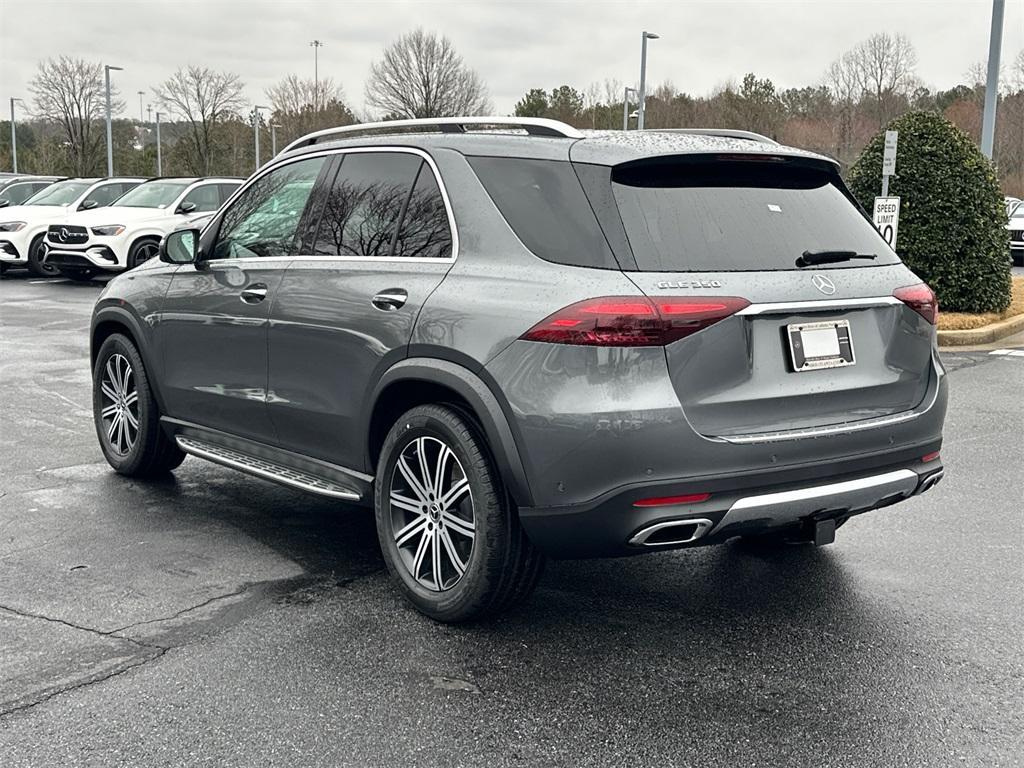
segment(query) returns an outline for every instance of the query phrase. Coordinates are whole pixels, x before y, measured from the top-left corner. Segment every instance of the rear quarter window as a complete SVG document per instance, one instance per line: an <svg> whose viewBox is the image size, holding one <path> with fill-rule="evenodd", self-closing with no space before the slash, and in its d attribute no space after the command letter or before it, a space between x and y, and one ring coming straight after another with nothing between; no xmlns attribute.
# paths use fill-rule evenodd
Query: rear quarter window
<svg viewBox="0 0 1024 768"><path fill-rule="evenodd" d="M537 256L551 262L574 266L619 269L571 163L560 161L478 156L467 158L494 203L521 242Z"/></svg>
<svg viewBox="0 0 1024 768"><path fill-rule="evenodd" d="M876 254L874 259L816 265L816 269L890 265L900 260L848 196L838 175L817 167L791 166L786 162L703 160L638 161L611 169L612 190L632 252L641 271L671 272L690 271L752 271L797 269L796 260L806 251L854 251L860 254Z"/></svg>

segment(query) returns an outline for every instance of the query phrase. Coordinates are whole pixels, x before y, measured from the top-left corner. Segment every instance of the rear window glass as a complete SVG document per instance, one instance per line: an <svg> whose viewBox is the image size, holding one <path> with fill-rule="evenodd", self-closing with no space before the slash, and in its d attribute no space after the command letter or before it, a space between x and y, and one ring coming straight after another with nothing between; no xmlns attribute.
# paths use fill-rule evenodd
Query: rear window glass
<svg viewBox="0 0 1024 768"><path fill-rule="evenodd" d="M544 260L567 265L606 268L619 268L606 241L573 168L569 162L498 157L468 157L469 162L495 204L516 235L529 250Z"/></svg>
<svg viewBox="0 0 1024 768"><path fill-rule="evenodd" d="M875 259L816 265L816 269L895 264L899 259L838 185L833 175L817 168L780 167L780 163L720 161L637 162L612 169L613 192L633 254L641 271L751 271L798 269L795 262L806 251L854 251L859 254L877 254Z"/></svg>

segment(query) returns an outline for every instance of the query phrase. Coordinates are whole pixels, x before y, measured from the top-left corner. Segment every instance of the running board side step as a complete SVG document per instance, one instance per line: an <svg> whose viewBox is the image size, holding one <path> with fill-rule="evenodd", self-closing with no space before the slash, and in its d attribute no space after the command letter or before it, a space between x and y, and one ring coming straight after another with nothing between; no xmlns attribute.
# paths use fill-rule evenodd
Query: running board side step
<svg viewBox="0 0 1024 768"><path fill-rule="evenodd" d="M243 453L233 449L178 434L175 439L180 449L189 454L234 469L281 484L320 495L352 502L361 500L361 494L353 489L312 474Z"/></svg>

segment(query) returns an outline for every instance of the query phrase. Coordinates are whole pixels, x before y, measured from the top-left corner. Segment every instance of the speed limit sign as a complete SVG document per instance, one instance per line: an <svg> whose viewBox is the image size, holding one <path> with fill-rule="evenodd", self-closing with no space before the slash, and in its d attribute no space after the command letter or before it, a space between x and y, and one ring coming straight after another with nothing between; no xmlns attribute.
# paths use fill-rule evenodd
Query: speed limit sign
<svg viewBox="0 0 1024 768"><path fill-rule="evenodd" d="M891 248L895 251L896 246L900 206L900 197L876 197L874 201L873 222Z"/></svg>

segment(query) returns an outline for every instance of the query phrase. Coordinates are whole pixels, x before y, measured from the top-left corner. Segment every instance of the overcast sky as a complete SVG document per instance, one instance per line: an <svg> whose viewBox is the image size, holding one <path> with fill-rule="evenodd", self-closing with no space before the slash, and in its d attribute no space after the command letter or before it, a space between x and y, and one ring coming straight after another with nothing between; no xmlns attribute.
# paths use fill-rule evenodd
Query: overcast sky
<svg viewBox="0 0 1024 768"><path fill-rule="evenodd" d="M662 38L649 44L649 79L656 84L669 79L679 89L702 94L749 71L771 78L779 88L817 83L831 59L878 30L903 33L910 38L918 53L918 76L930 87L948 88L960 81L970 66L988 57L991 0L883 0L792 2L765 0L698 2L569 2L461 1L354 2L314 0L0 0L0 104L5 118L9 96L29 97L27 86L40 59L65 54L125 67L114 76L132 116L138 115L138 90L152 103L151 88L180 66L191 63L235 71L245 80L249 100L266 103L265 89L288 72L313 77L313 38L322 40L320 73L335 77L358 112L364 108L364 84L370 65L396 36L419 25L450 37L467 63L485 79L498 114L509 114L526 89L570 84L582 90L591 82L613 78L632 85L638 78L641 30L657 32ZM1007 0L1002 59L1009 64L1024 46L1024 0Z"/></svg>

